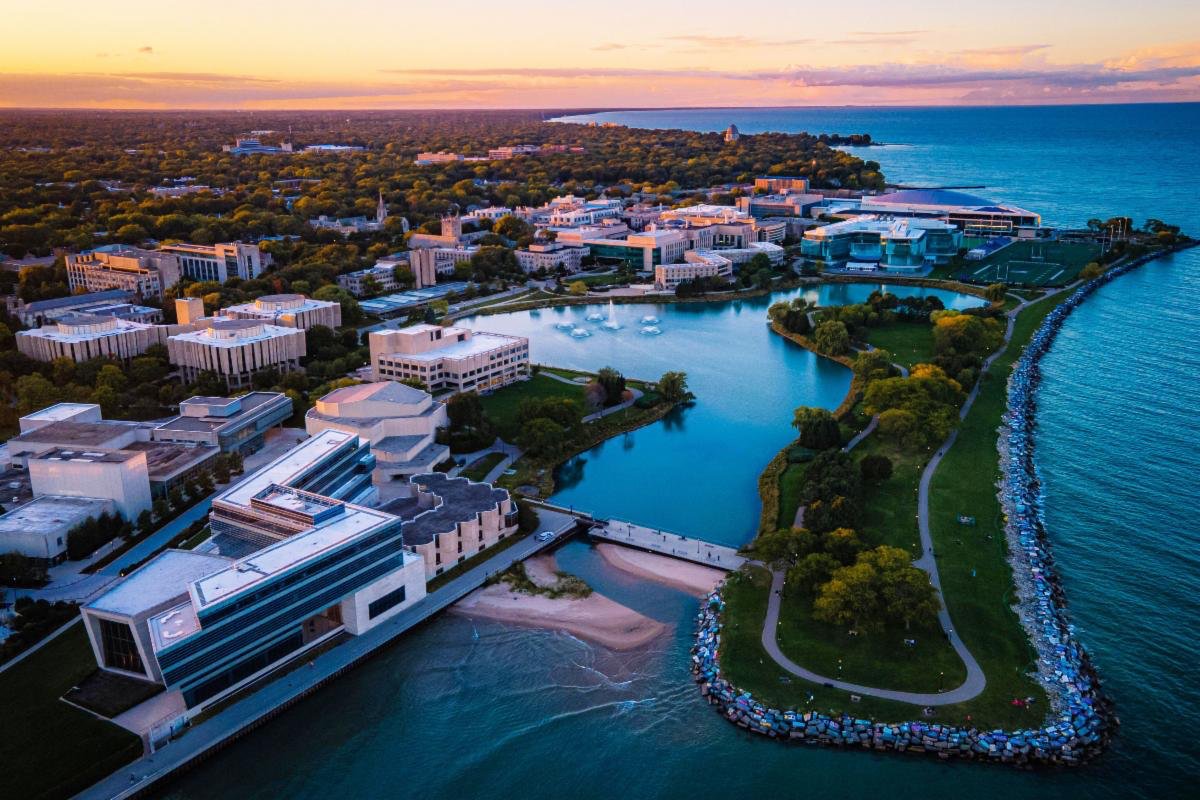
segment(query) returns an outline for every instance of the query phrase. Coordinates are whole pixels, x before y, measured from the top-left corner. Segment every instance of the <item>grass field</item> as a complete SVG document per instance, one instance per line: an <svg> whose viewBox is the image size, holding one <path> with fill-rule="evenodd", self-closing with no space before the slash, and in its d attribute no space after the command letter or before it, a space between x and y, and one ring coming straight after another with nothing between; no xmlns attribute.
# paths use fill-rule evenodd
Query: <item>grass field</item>
<svg viewBox="0 0 1200 800"><path fill-rule="evenodd" d="M892 355L893 361L909 368L918 363L929 363L933 357L933 341L932 326L929 322L896 321L879 327L868 329L867 341L875 347L886 350Z"/></svg>
<svg viewBox="0 0 1200 800"><path fill-rule="evenodd" d="M1062 286L1072 281L1086 264L1097 259L1100 254L1098 245L1084 243L1021 240L1013 243L977 262L966 262L959 276L962 280L979 284L1004 283L1011 285L1040 286Z"/></svg>
<svg viewBox="0 0 1200 800"><path fill-rule="evenodd" d="M75 625L40 650L0 675L0 707L6 734L0 740L0 798L52 798L69 797L142 754L142 744L138 737L112 723L98 719L83 711L61 702L58 698L97 669L83 625Z"/></svg>
<svg viewBox="0 0 1200 800"><path fill-rule="evenodd" d="M533 375L530 380L517 382L504 387L481 399L484 411L495 427L499 436L507 442L514 442L520 430L517 416L521 401L532 398L560 397L578 401L583 406L583 386L573 386L543 375Z"/></svg>
<svg viewBox="0 0 1200 800"><path fill-rule="evenodd" d="M478 482L483 480L491 470L505 458L504 453L490 453L473 462L460 471L459 476Z"/></svg>

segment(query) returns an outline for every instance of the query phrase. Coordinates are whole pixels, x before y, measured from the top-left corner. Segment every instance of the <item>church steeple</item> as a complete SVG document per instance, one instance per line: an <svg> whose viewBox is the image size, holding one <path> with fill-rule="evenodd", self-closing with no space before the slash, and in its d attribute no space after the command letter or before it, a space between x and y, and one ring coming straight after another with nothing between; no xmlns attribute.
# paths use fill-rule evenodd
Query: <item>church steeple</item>
<svg viewBox="0 0 1200 800"><path fill-rule="evenodd" d="M387 207L383 197L382 189L380 188L377 207L376 222L379 224L383 224L388 215Z"/></svg>

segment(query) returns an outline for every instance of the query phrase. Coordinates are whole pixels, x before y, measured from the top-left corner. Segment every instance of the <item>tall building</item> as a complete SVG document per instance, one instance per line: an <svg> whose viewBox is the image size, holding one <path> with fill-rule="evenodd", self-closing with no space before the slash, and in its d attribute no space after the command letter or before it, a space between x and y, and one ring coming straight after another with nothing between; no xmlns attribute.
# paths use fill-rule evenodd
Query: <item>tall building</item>
<svg viewBox="0 0 1200 800"><path fill-rule="evenodd" d="M236 242L202 245L184 243L164 245L158 251L177 257L182 275L197 281L212 281L223 283L233 277L249 280L258 277L272 262L271 256L262 252L257 244Z"/></svg>
<svg viewBox="0 0 1200 800"><path fill-rule="evenodd" d="M404 548L402 518L340 499L349 496L371 466L363 444L352 434L329 430L304 442L214 498L210 521L213 537L192 551L167 550L81 609L96 660L102 669L163 684L168 692L178 692L189 714L215 701L273 667L340 634L361 635L425 596L424 560Z"/></svg>
<svg viewBox="0 0 1200 800"><path fill-rule="evenodd" d="M448 425L445 405L432 399L429 393L413 387L389 381L340 388L320 398L305 416L305 429L311 436L330 429L352 433L369 442L375 461L374 481L383 484L432 471L450 456L449 448L435 441L437 430Z"/></svg>
<svg viewBox="0 0 1200 800"><path fill-rule="evenodd" d="M179 280L182 274L178 257L170 252L147 250L126 245L111 245L65 257L69 286L72 291L99 292L113 290L123 290L142 298L161 298L164 289L172 288Z"/></svg>
<svg viewBox="0 0 1200 800"><path fill-rule="evenodd" d="M374 266L352 272L340 274L337 278L338 285L357 297L373 296L377 294L393 292L402 288L400 283L396 281L395 273L398 265L410 269L409 254L404 253L388 257L377 262Z"/></svg>
<svg viewBox="0 0 1200 800"><path fill-rule="evenodd" d="M375 381L417 379L431 391L447 388L457 391L485 390L497 388L528 376L529 372L529 340L524 337L473 331L469 329L422 324L394 330L374 331L369 336L372 372Z"/></svg>
<svg viewBox="0 0 1200 800"><path fill-rule="evenodd" d="M527 274L542 269L552 271L560 267L571 274L581 269L583 258L589 254L589 248L585 246L575 246L555 241L554 242L535 241L526 248L515 250L515 256L518 263Z"/></svg>
<svg viewBox="0 0 1200 800"><path fill-rule="evenodd" d="M316 325L322 325L335 330L342 325L341 304L337 302L315 300L300 294L279 294L262 296L251 302L228 307L222 310L223 315L231 318L258 320L276 325L306 330Z"/></svg>
<svg viewBox="0 0 1200 800"><path fill-rule="evenodd" d="M201 372L210 371L223 378L231 389L249 385L254 375L271 368L282 373L300 369L300 360L306 353L305 331L298 329L273 325L250 319L208 319L200 329L167 337L169 363L180 368L185 382L194 382Z"/></svg>

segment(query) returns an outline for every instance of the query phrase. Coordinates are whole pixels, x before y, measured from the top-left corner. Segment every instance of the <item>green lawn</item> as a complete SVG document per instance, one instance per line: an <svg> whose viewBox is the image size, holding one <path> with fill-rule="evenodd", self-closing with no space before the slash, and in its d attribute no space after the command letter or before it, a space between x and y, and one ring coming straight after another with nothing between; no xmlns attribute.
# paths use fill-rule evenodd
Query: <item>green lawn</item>
<svg viewBox="0 0 1200 800"><path fill-rule="evenodd" d="M885 545L906 549L915 557L920 554L919 537L917 522L917 492L927 453L915 454L898 449L875 433L862 441L852 452L857 461L869 455L884 455L893 463L893 475L883 482L864 484L864 511L859 533L869 547Z"/></svg>
<svg viewBox="0 0 1200 800"><path fill-rule="evenodd" d="M505 457L504 453L490 453L473 462L460 471L459 476L464 477L477 482L482 481L492 469L502 461Z"/></svg>
<svg viewBox="0 0 1200 800"><path fill-rule="evenodd" d="M530 398L560 397L579 401L582 407L583 401L583 386L572 386L541 374L532 376L530 380L517 382L504 387L481 399L484 411L495 427L498 435L507 442L515 441L520 429L517 418L518 409L521 401Z"/></svg>
<svg viewBox="0 0 1200 800"><path fill-rule="evenodd" d="M790 528L794 524L795 516L800 504L800 492L807 469L805 464L795 463L787 466L779 479L780 493L778 528Z"/></svg>
<svg viewBox="0 0 1200 800"><path fill-rule="evenodd" d="M112 723L101 720L58 699L97 668L83 625L75 625L37 652L0 675L0 707L6 735L0 739L0 798L48 798L69 797L142 754L142 744L139 738Z"/></svg>
<svg viewBox="0 0 1200 800"><path fill-rule="evenodd" d="M1022 240L1013 243L977 262L965 262L959 273L962 279L981 284L1004 282L1010 285L1050 286L1062 286L1072 281L1086 264L1099 258L1100 250L1098 245L1090 243Z"/></svg>
<svg viewBox="0 0 1200 800"><path fill-rule="evenodd" d="M909 368L918 363L930 363L933 357L933 344L932 325L926 322L897 321L877 328L870 328L867 339L870 344L878 348L886 350L892 355L893 361Z"/></svg>

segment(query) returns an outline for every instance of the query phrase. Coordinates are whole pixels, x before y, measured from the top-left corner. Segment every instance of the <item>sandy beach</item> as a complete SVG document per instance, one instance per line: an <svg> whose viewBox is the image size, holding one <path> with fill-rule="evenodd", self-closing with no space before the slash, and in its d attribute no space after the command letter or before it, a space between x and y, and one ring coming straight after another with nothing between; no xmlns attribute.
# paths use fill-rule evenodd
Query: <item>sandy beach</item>
<svg viewBox="0 0 1200 800"><path fill-rule="evenodd" d="M490 619L525 626L565 631L579 638L596 643L613 650L629 650L641 647L666 632L668 627L596 593L584 598L562 597L558 598L514 592L507 583L498 583L473 592L452 607L455 612L469 617ZM556 579L556 565L552 555L544 555L526 561L526 574L539 585L552 585Z"/></svg>
<svg viewBox="0 0 1200 800"><path fill-rule="evenodd" d="M628 574L665 584L698 596L708 594L727 574L721 570L669 557L608 543L601 543L595 547L609 565Z"/></svg>

